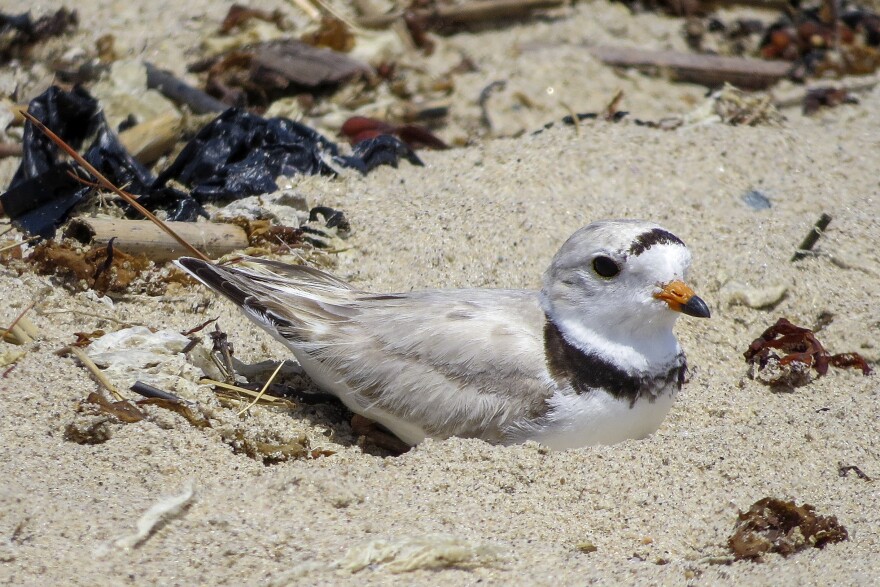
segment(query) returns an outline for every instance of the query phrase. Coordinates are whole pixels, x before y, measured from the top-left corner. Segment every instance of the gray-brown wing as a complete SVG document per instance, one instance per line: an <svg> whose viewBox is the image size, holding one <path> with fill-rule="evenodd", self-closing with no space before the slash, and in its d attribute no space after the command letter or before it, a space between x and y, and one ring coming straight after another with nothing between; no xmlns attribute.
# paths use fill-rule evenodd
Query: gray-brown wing
<svg viewBox="0 0 880 587"><path fill-rule="evenodd" d="M429 436L473 436L502 441L504 429L521 418L537 416L546 410L546 401L553 392L553 384L546 376L543 342L544 315L534 292L502 290L434 290L392 295L356 295L337 305L336 319L331 328L311 328L309 333L291 331L292 339L299 337L310 339L300 347L328 367L351 388L359 392L366 407L374 406L421 426Z"/></svg>

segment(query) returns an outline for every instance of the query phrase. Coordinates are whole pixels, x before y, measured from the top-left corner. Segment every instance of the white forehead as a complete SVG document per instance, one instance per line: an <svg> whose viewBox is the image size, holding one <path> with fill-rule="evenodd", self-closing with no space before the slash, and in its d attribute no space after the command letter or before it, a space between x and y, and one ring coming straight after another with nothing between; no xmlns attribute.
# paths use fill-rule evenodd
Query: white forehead
<svg viewBox="0 0 880 587"><path fill-rule="evenodd" d="M633 271L651 276L655 276L657 280L664 281L671 279L684 279L691 264L691 254L687 247L676 243L655 244L638 255L628 255L626 262L627 266Z"/></svg>

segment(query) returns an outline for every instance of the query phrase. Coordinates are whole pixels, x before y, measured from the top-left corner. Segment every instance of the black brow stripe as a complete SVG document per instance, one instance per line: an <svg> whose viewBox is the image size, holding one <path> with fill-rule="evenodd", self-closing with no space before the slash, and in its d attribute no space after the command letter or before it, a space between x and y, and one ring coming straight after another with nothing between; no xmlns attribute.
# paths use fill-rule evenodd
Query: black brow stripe
<svg viewBox="0 0 880 587"><path fill-rule="evenodd" d="M671 233L660 228L655 228L638 236L633 242L629 250L630 254L637 256L641 254L656 244L678 244L684 246L684 242Z"/></svg>

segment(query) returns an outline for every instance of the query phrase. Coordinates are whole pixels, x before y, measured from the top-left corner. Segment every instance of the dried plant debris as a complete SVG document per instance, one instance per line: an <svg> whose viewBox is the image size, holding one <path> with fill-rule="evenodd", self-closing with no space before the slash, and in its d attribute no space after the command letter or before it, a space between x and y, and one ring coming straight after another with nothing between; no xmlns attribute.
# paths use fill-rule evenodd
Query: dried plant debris
<svg viewBox="0 0 880 587"><path fill-rule="evenodd" d="M0 13L0 63L4 63L12 59L19 59L27 56L29 50L33 45L51 37L63 35L76 29L79 20L76 10L71 11L62 7L55 12L33 20L29 12L17 15Z"/></svg>
<svg viewBox="0 0 880 587"><path fill-rule="evenodd" d="M138 196L138 203L151 211L164 210L168 220L192 221L207 214L201 204L277 191L276 177L306 174L335 175L340 168L353 168L364 174L381 165L397 165L401 158L422 166L416 154L396 137L383 136L357 144L352 155L342 155L336 145L309 127L283 118L265 118L234 109L227 110L199 131L170 166L156 177L128 153L108 126L97 101L80 87L69 92L54 86L30 102L29 111L77 151L94 136L83 157L111 182ZM7 191L0 196L0 204L16 226L28 233L50 238L76 205L86 202L94 192L92 182L81 180L72 174L73 168L63 161L55 144L29 121L24 132L24 155ZM188 194L170 186L174 181L192 189ZM131 215L139 214L125 206Z"/></svg>
<svg viewBox="0 0 880 587"><path fill-rule="evenodd" d="M220 31L223 34L228 34L234 30L241 28L242 25L251 20L261 20L267 22L274 23L280 31L290 28L283 14L280 10L275 10L270 12L237 4L233 4L230 8L221 24Z"/></svg>
<svg viewBox="0 0 880 587"><path fill-rule="evenodd" d="M450 147L424 126L413 124L394 124L379 120L360 116L354 116L345 121L341 129L341 133L346 136L352 145L356 145L366 140L372 139L382 135L393 135L398 137L412 149L426 148L440 150L448 149Z"/></svg>
<svg viewBox="0 0 880 587"><path fill-rule="evenodd" d="M64 436L66 440L80 444L94 445L106 442L112 435L112 425L117 424L139 422L148 416L129 400L112 401L108 400L98 393L92 392L80 403L73 418L65 425Z"/></svg>
<svg viewBox="0 0 880 587"><path fill-rule="evenodd" d="M839 477L847 477L849 472L853 472L858 478L863 480L867 482L871 482L874 480L862 471L858 466L854 465L846 465L840 461L838 464L838 473Z"/></svg>
<svg viewBox="0 0 880 587"><path fill-rule="evenodd" d="M811 115L825 108L832 108L842 104L858 104L859 100L855 96L851 95L846 88L823 87L809 90L803 99L802 111L804 115Z"/></svg>
<svg viewBox="0 0 880 587"><path fill-rule="evenodd" d="M66 285L76 290L94 289L102 293L113 292L124 292L150 265L150 261L144 256L133 256L118 250L114 250L111 243L104 247L86 250L79 246L74 246L65 241L60 243L50 239L37 245L28 259L39 273L59 276L65 279Z"/></svg>
<svg viewBox="0 0 880 587"><path fill-rule="evenodd" d="M348 25L341 20L325 13L322 17L318 28L314 31L307 33L301 37L300 41L316 47L322 47L336 51L345 53L349 52L354 48L356 41L355 36Z"/></svg>
<svg viewBox="0 0 880 587"><path fill-rule="evenodd" d="M856 353L829 354L815 336L812 330L794 325L785 318L781 318L751 343L744 355L745 359L750 366L750 376L766 384L793 387L804 385L810 382L810 368L814 369L819 377L827 373L829 366L842 368L853 367L860 369L865 376L872 371L863 357ZM785 354L782 358L772 350L779 350Z"/></svg>
<svg viewBox="0 0 880 587"><path fill-rule="evenodd" d="M270 465L292 460L306 458L316 458L335 455L335 451L322 449L311 449L309 439L303 434L297 434L294 438L261 439L257 433L240 429L236 429L224 435L224 439L232 448L236 454L244 454L266 465Z"/></svg>
<svg viewBox="0 0 880 587"><path fill-rule="evenodd" d="M207 72L206 91L230 106L256 106L265 107L278 98L294 95L338 88L341 84L357 79L372 79L376 74L370 66L338 51L290 39L280 39L255 44L233 50L190 66L191 72Z"/></svg>
<svg viewBox="0 0 880 587"><path fill-rule="evenodd" d="M764 554L775 553L787 556L811 547L822 549L829 544L848 540L848 532L837 520L835 516L825 516L817 515L813 506L806 504L799 506L793 501L787 501L768 497L755 502L748 511L740 513L733 532L728 541L728 545L737 560L746 559L762 563Z"/></svg>
<svg viewBox="0 0 880 587"><path fill-rule="evenodd" d="M458 537L446 535L415 537L400 537L393 540L372 540L354 546L333 566L351 573L356 573L367 568L380 568L392 573L402 573L425 569L462 568L474 568L484 566L493 566L502 559L501 549L493 545L477 543Z"/></svg>

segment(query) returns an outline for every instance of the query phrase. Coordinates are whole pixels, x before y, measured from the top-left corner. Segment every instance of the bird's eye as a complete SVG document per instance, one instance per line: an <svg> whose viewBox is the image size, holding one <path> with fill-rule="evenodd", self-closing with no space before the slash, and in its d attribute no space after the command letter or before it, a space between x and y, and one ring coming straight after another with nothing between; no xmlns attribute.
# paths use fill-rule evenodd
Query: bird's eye
<svg viewBox="0 0 880 587"><path fill-rule="evenodd" d="M612 258L605 256L600 256L593 259L592 266L595 272L600 276L604 278L611 278L617 275L621 271L619 266Z"/></svg>

